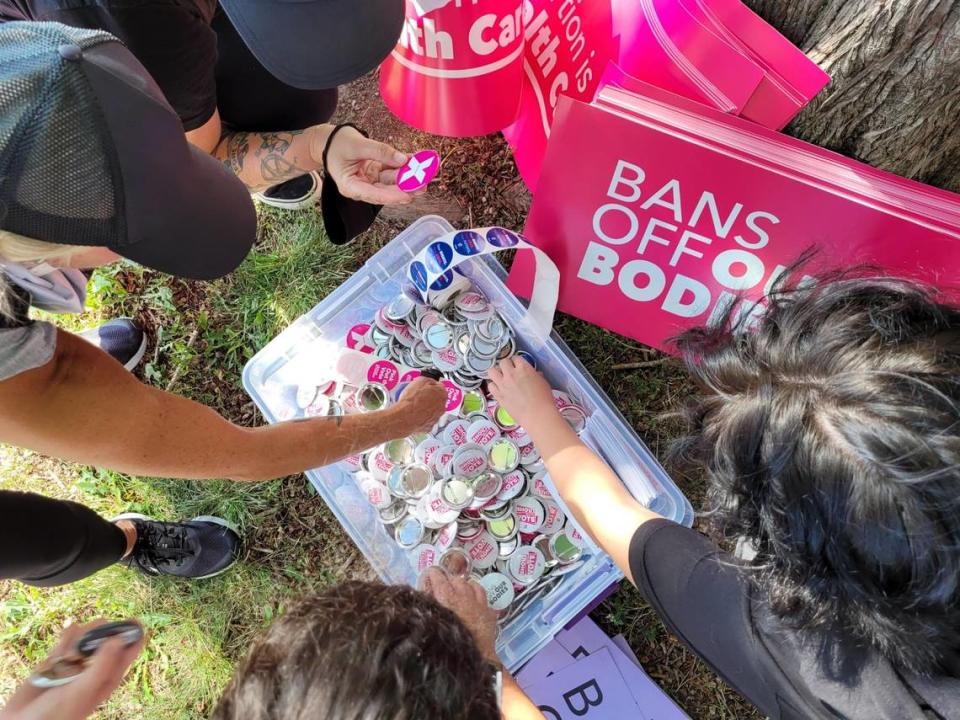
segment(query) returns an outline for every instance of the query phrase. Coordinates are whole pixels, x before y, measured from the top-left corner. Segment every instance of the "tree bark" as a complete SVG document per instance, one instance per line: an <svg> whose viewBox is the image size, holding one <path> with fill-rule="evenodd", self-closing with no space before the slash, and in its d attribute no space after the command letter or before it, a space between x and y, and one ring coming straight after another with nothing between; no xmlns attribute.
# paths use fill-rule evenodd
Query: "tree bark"
<svg viewBox="0 0 960 720"><path fill-rule="evenodd" d="M781 31L833 77L831 84L785 129L789 134L895 173L960 193L960 0L744 0L756 12Z"/></svg>

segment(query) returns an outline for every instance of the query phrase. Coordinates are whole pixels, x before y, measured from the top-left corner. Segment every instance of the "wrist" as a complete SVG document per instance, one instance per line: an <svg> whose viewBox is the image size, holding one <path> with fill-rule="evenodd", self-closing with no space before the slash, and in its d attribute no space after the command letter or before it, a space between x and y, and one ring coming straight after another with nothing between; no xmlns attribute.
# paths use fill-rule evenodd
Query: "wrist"
<svg viewBox="0 0 960 720"><path fill-rule="evenodd" d="M309 147L311 159L323 170L323 154L331 133L335 126L328 123L310 127L306 131L309 137Z"/></svg>
<svg viewBox="0 0 960 720"><path fill-rule="evenodd" d="M409 435L409 423L407 419L407 409L400 405L391 405L391 406L374 414L383 430L384 438L384 442Z"/></svg>
<svg viewBox="0 0 960 720"><path fill-rule="evenodd" d="M555 405L551 402L549 406L545 405L531 416L526 423L520 423L534 441L538 444L541 439L557 435L558 429L569 428L569 426L560 414Z"/></svg>

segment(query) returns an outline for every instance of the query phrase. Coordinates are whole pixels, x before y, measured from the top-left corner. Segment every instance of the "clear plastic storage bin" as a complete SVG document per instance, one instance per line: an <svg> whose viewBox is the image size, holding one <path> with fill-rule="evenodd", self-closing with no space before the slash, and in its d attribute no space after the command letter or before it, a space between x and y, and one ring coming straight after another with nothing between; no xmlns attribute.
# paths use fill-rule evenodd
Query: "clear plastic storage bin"
<svg viewBox="0 0 960 720"><path fill-rule="evenodd" d="M343 345L347 331L358 323L370 322L376 310L399 293L408 263L431 241L453 229L443 218L430 216L419 219L375 255L357 273L267 345L244 367L243 385L270 423L293 416L297 410L290 387L302 381L319 353L334 352ZM689 526L693 520L692 506L559 336L554 333L542 348L531 347L518 332L518 348L532 353L553 387L566 392L585 410L589 418L581 438L604 458L635 497L663 516ZM608 556L590 543L585 563L503 628L498 648L502 660L509 669L518 668L623 575ZM409 559L388 534L349 473L333 466L311 470L306 474L371 565L385 582L415 584L417 574ZM526 309L504 284L505 270L492 256L480 256L458 267L495 305L501 314L516 328Z"/></svg>

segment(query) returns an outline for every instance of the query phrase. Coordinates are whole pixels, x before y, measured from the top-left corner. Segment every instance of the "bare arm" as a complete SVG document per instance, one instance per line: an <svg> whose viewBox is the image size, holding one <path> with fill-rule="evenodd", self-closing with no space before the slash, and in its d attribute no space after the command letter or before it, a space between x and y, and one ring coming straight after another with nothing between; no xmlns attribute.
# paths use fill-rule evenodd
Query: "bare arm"
<svg viewBox="0 0 960 720"><path fill-rule="evenodd" d="M513 677L504 671L503 676L503 691L501 712L503 720L545 720L545 716L540 710L518 685Z"/></svg>
<svg viewBox="0 0 960 720"><path fill-rule="evenodd" d="M632 496L620 480L601 459L580 440L556 409L550 389L544 378L523 360L507 359L490 373L491 393L527 431L544 460L548 471L563 499L580 524L612 558L629 579L633 581L629 560L629 546L636 529L646 521L661 517L643 506Z"/></svg>
<svg viewBox="0 0 960 720"><path fill-rule="evenodd" d="M192 479L227 478L242 481L259 481L285 476L331 463L391 439L431 427L443 412L447 393L437 384L424 379L411 386L397 405L380 412L335 418L317 418L254 428L239 427L203 405L141 383L105 352L70 334L59 330L55 357L44 366L0 382L0 440L69 461L100 466L131 474Z"/></svg>
<svg viewBox="0 0 960 720"><path fill-rule="evenodd" d="M219 115L217 111L205 125L186 134L189 142L220 160L254 192L263 190L309 172L323 169L323 151L334 127L330 124L321 124L302 130L263 132L223 131ZM328 169L343 196L375 204L398 205L411 202L412 196L396 187L396 171L409 159L407 155L386 144L367 138L352 128L343 128L334 138L328 158Z"/></svg>

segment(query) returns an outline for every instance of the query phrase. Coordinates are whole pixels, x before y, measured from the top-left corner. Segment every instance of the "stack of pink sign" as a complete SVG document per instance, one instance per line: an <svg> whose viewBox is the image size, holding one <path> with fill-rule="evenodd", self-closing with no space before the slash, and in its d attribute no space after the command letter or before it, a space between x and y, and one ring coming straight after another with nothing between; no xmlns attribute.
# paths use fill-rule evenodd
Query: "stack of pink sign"
<svg viewBox="0 0 960 720"><path fill-rule="evenodd" d="M562 99L525 235L555 261L561 276L558 309L653 346L669 349L668 339L685 328L710 321L740 295L759 301L779 274L809 247L820 250L807 272L871 264L887 272L931 282L955 300L960 264L960 196L884 172L635 80L630 91L607 86L592 105ZM515 259L509 285L516 293L526 293L535 269L524 257Z"/></svg>
<svg viewBox="0 0 960 720"><path fill-rule="evenodd" d="M562 95L589 102L603 86L639 80L702 103L724 112L741 116L775 130L783 128L829 81L829 76L784 37L738 0L613 0L591 3L588 9L573 11L574 3L542 0L529 3L535 10L528 27L524 62L526 79L520 116L504 133L514 151L521 174L532 189L536 187L558 97L557 86L563 87ZM557 47L555 63L549 51L542 28L550 28L552 37L563 40ZM582 28L575 12L590 16L589 36Z"/></svg>

